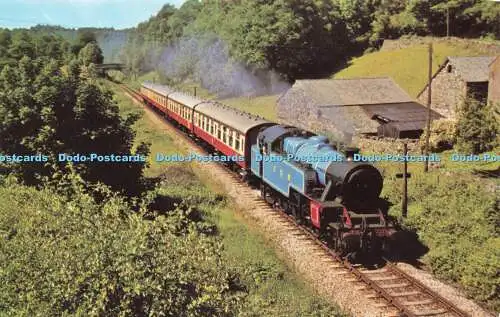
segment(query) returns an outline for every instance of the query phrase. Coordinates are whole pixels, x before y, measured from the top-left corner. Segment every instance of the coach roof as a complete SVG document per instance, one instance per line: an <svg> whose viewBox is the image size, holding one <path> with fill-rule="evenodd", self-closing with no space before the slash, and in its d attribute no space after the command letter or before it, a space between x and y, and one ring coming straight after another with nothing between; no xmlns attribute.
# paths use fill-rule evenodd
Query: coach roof
<svg viewBox="0 0 500 317"><path fill-rule="evenodd" d="M219 103L214 101L205 101L197 106L195 110L200 113L204 114L220 122L241 132L245 134L250 130L255 127L259 126L263 124L271 124L273 123L260 117L244 112L235 109L225 105Z"/></svg>
<svg viewBox="0 0 500 317"><path fill-rule="evenodd" d="M169 95L168 94L168 98L172 100L182 104L190 108L194 108L197 105L203 102L203 100L193 96L180 92L175 92Z"/></svg>
<svg viewBox="0 0 500 317"><path fill-rule="evenodd" d="M156 92L163 96L167 97L172 100L182 104L190 108L193 108L204 100L198 98L178 91L171 87L164 85L157 84L148 82L143 82L143 86Z"/></svg>
<svg viewBox="0 0 500 317"><path fill-rule="evenodd" d="M145 82L141 85L144 87L154 91L160 94L161 95L166 96L171 93L176 92L174 91L176 90L171 87L164 85L157 84L149 82Z"/></svg>

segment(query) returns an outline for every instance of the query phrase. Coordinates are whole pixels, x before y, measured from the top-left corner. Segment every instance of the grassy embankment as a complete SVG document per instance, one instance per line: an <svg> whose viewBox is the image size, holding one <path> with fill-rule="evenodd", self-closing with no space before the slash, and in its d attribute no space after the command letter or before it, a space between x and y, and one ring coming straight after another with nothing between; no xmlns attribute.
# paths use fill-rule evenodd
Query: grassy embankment
<svg viewBox="0 0 500 317"><path fill-rule="evenodd" d="M334 74L332 78L386 77L390 77L407 92L413 97L416 97L426 84L428 73L428 45L416 45L409 47L396 50L380 51L366 54L360 57L353 59L346 68ZM459 42L451 42L442 40L433 44L433 72L435 72L444 61L447 56L472 56L485 55L484 51L472 45Z"/></svg>
<svg viewBox="0 0 500 317"><path fill-rule="evenodd" d="M183 200L193 207L201 210L218 227L224 246L227 265L233 266L241 276L244 285L248 287L249 294L242 308L242 315L247 316L331 316L340 315L339 309L330 305L313 293L311 289L301 281L299 277L290 271L282 260L278 257L273 248L253 225L247 221L243 215L236 212L229 207L231 205L212 180L208 179L193 166L186 163L161 163L150 161L151 165L147 171L148 177L159 177L163 180L160 185L162 194ZM172 138L144 114L135 127L137 134L137 142L148 141L152 143L151 151L152 157L156 152L167 153L183 153L187 149L179 149L173 142ZM119 91L115 89L117 101L123 114L134 112L145 114L142 110Z"/></svg>
<svg viewBox="0 0 500 317"><path fill-rule="evenodd" d="M408 219L404 222L407 226L416 230L421 240L430 250L422 259L436 275L462 286L471 297L486 303L493 309L500 309L499 292L500 279L496 271L500 265L500 241L498 230L500 215L498 204L498 194L500 162L453 162L449 157L457 151L452 150L441 153L442 162L439 169L432 170L428 173L423 173L423 164L409 163L409 170L412 175L408 187L409 202ZM333 78L344 78L389 76L412 96L416 97L425 84L427 77L427 68L421 65L427 65L427 45L417 45L403 49L370 53L354 59L348 67L334 74ZM383 195L394 204L390 211L396 215L400 215L402 191L401 180L395 178L396 173L401 172L402 164L384 162L378 165L384 170L385 179ZM439 41L434 44L433 69L437 69L447 56L474 56L485 54L479 48L462 43ZM498 148L490 154L500 152Z"/></svg>

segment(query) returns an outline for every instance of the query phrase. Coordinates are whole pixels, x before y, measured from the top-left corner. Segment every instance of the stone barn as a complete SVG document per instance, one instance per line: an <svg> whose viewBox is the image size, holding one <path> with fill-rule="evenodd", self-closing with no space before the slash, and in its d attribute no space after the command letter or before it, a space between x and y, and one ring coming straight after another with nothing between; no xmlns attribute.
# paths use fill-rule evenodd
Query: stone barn
<svg viewBox="0 0 500 317"><path fill-rule="evenodd" d="M432 87L432 108L444 116L450 118L455 118L458 108L465 98L472 98L482 102L486 102L488 94L488 88L489 74L490 70L489 66L495 58L494 56L480 56L476 57L448 57L433 76ZM427 84L417 97L418 101L424 104L428 103L427 102L428 89Z"/></svg>
<svg viewBox="0 0 500 317"><path fill-rule="evenodd" d="M426 125L427 108L415 101L390 78L372 78L320 80L297 80L293 86L278 99L277 104L278 117L284 122L308 130L333 136L349 144L354 135L374 135L399 138L414 138L419 137ZM432 112L433 119L441 118L439 114Z"/></svg>
<svg viewBox="0 0 500 317"><path fill-rule="evenodd" d="M500 56L498 56L491 62L490 66L489 81L488 96L488 100L496 104L496 103L500 103Z"/></svg>

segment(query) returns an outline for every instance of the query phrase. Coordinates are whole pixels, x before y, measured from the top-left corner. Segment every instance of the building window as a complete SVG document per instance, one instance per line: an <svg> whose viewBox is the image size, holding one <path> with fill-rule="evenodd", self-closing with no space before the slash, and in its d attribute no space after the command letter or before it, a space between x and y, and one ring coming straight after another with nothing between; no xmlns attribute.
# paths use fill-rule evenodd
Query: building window
<svg viewBox="0 0 500 317"><path fill-rule="evenodd" d="M448 64L446 70L447 68L447 72L450 73L452 72L453 68L451 64Z"/></svg>

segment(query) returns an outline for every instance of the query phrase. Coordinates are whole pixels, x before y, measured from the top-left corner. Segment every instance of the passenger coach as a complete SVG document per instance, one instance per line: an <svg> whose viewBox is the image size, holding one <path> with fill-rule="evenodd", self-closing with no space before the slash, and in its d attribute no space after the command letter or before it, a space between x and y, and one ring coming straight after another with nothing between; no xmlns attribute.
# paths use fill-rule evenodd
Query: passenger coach
<svg viewBox="0 0 500 317"><path fill-rule="evenodd" d="M225 155L232 156L245 156L245 161L236 161L241 168L247 170L250 166L250 149L252 144L255 143L260 128L275 125L275 124L264 119L226 106L214 101L207 101L175 91L172 87L150 83L144 83L141 87L141 93L143 96L144 100L185 128L194 135L211 145L218 151Z"/></svg>

